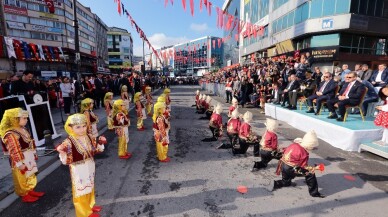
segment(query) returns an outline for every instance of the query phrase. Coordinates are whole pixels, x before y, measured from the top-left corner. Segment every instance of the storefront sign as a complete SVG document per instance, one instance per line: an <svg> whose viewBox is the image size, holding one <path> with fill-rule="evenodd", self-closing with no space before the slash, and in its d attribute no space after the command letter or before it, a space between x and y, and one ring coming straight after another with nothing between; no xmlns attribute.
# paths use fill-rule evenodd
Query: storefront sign
<svg viewBox="0 0 388 217"><path fill-rule="evenodd" d="M44 77L57 77L57 71L41 71L41 76Z"/></svg>
<svg viewBox="0 0 388 217"><path fill-rule="evenodd" d="M331 61L337 59L339 51L338 47L331 47L327 48L314 48L310 49L311 56L316 60L322 60Z"/></svg>
<svg viewBox="0 0 388 217"><path fill-rule="evenodd" d="M42 17L43 17L51 19L58 20L58 16L54 14L47 13L41 12L39 12L39 16Z"/></svg>
<svg viewBox="0 0 388 217"><path fill-rule="evenodd" d="M4 5L4 12L6 13L10 13L15 14L28 16L28 14L27 9L20 8L7 5Z"/></svg>
<svg viewBox="0 0 388 217"><path fill-rule="evenodd" d="M31 25L31 30L36 31L45 32L45 26L37 25Z"/></svg>
<svg viewBox="0 0 388 217"><path fill-rule="evenodd" d="M58 33L63 33L63 30L58 28L49 27L48 29L47 27L47 31L49 32Z"/></svg>
<svg viewBox="0 0 388 217"><path fill-rule="evenodd" d="M15 29L25 30L25 25L22 23L15 22L9 21L7 21L7 24L8 28Z"/></svg>
<svg viewBox="0 0 388 217"><path fill-rule="evenodd" d="M334 25L334 22L332 18L328 19L323 19L322 22L322 29L332 29Z"/></svg>

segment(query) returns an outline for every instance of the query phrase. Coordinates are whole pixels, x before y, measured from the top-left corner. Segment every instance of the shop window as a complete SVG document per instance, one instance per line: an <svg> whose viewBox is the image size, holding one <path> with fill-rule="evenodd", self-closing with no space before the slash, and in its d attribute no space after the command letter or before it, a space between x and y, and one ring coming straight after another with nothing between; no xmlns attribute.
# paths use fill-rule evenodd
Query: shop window
<svg viewBox="0 0 388 217"><path fill-rule="evenodd" d="M346 34L341 34L340 41L340 45L346 47L351 47L352 45L352 35Z"/></svg>
<svg viewBox="0 0 388 217"><path fill-rule="evenodd" d="M312 0L311 3L311 7L310 18L317 18L322 16L323 0Z"/></svg>
<svg viewBox="0 0 388 217"><path fill-rule="evenodd" d="M302 10L301 19L302 22L308 19L309 17L309 3L307 2L308 3L304 3L301 7Z"/></svg>
<svg viewBox="0 0 388 217"><path fill-rule="evenodd" d="M323 6L323 16L329 16L334 15L335 9L335 4L336 0L325 0Z"/></svg>
<svg viewBox="0 0 388 217"><path fill-rule="evenodd" d="M377 0L369 0L369 2L367 10L367 15L372 16L376 15L375 14Z"/></svg>
<svg viewBox="0 0 388 217"><path fill-rule="evenodd" d="M358 13L364 15L366 15L367 14L368 4L369 1L367 0L360 0L359 10Z"/></svg>
<svg viewBox="0 0 388 217"><path fill-rule="evenodd" d="M302 20L302 7L298 7L295 12L295 24L297 24L301 22Z"/></svg>
<svg viewBox="0 0 388 217"><path fill-rule="evenodd" d="M359 12L360 0L351 0L350 13L354 13L357 14ZM339 2L341 2L340 0Z"/></svg>

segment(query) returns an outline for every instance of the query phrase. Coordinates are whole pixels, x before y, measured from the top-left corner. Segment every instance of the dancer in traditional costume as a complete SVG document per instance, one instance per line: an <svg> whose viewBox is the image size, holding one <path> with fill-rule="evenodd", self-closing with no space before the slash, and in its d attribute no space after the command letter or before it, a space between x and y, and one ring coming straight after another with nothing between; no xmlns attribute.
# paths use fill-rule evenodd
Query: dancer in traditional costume
<svg viewBox="0 0 388 217"><path fill-rule="evenodd" d="M198 109L198 104L200 95L200 91L198 90L196 91L195 100L195 104L197 111Z"/></svg>
<svg viewBox="0 0 388 217"><path fill-rule="evenodd" d="M292 180L297 176L304 176L306 183L308 187L309 194L313 197L324 197L324 195L320 194L318 190L318 185L317 180L315 174L315 170L320 169L320 166L308 166L309 156L309 151L318 146L318 140L315 131L311 131L306 133L303 139L299 138L295 139L294 143L285 148L284 153L278 165L277 172L278 175L282 174L282 179L280 180L272 181L266 188L271 191L277 189L290 186Z"/></svg>
<svg viewBox="0 0 388 217"><path fill-rule="evenodd" d="M146 119L147 115L146 117L145 107L141 100L142 96L141 92L137 92L134 97L135 107L136 105L137 121L137 130L139 131L143 131L145 130L143 120Z"/></svg>
<svg viewBox="0 0 388 217"><path fill-rule="evenodd" d="M128 109L129 111L130 96L129 98L128 91L128 87L125 85L124 84L121 88L121 98L125 103L127 111Z"/></svg>
<svg viewBox="0 0 388 217"><path fill-rule="evenodd" d="M266 130L260 142L261 147L260 152L261 161L259 162L254 162L254 167L253 165L252 171L254 171L258 170L262 168L266 168L269 162L273 159L280 159L284 150L279 150L278 147L278 140L276 132L278 125L277 121L272 119L267 118L266 121L265 126L266 124Z"/></svg>
<svg viewBox="0 0 388 217"><path fill-rule="evenodd" d="M164 102L158 102L154 105L153 126L154 136L156 144L157 156L159 161L162 162L169 162L170 160L171 159L167 156L168 150L169 140L168 133L167 131L169 127L168 122L164 115L166 108L166 106Z"/></svg>
<svg viewBox="0 0 388 217"><path fill-rule="evenodd" d="M206 95L202 94L201 93L198 101L198 108L196 112L196 113L200 114L204 114L205 113L204 104L206 97Z"/></svg>
<svg viewBox="0 0 388 217"><path fill-rule="evenodd" d="M374 121L375 125L383 127L384 130L383 131L382 139L379 141L374 141L374 143L375 143L382 146L388 146L388 86L385 86L380 89L378 94L380 98L384 103L385 104L376 107L376 108L379 112Z"/></svg>
<svg viewBox="0 0 388 217"><path fill-rule="evenodd" d="M113 119L113 127L118 137L118 155L120 159L129 159L132 155L131 153L127 152L127 146L129 141L129 137L128 128L130 125L130 121L128 115L128 111L126 108L126 104L123 100L119 99L114 102L113 107L112 117Z"/></svg>
<svg viewBox="0 0 388 217"><path fill-rule="evenodd" d="M250 145L253 145L254 149L253 154L257 158L260 154L260 146L258 137L253 133L252 128L250 124L251 121L253 116L251 112L247 111L243 116L244 122L240 127L239 132L239 143L240 147L238 148L232 148L233 154L245 154Z"/></svg>
<svg viewBox="0 0 388 217"><path fill-rule="evenodd" d="M20 196L23 202L29 202L31 203L36 201L45 193L33 191L37 184L37 179L35 174L38 170L36 161L38 158L36 151L35 143L29 132L25 127L28 121L28 112L20 108L16 108L12 109L5 110L0 126L0 134L2 141L4 155L9 155L9 160L12 172L15 193Z"/></svg>
<svg viewBox="0 0 388 217"><path fill-rule="evenodd" d="M228 117L230 118L233 111L238 108L238 100L235 98L232 99L232 104L229 108Z"/></svg>
<svg viewBox="0 0 388 217"><path fill-rule="evenodd" d="M69 165L72 185L73 202L75 209L76 217L98 217L99 215L97 212L101 211L101 207L95 205L95 180L94 182L95 174L95 168L94 155L104 151L104 144L106 144L106 138L100 135L98 143L93 136L87 133L87 119L85 115L81 114L76 114L68 117L68 118L65 124L65 130L68 134L68 138L63 141L56 149L59 153L59 157L62 164Z"/></svg>
<svg viewBox="0 0 388 217"><path fill-rule="evenodd" d="M167 109L170 113L171 109L171 101L170 96L171 90L169 88L165 88L163 92L164 96L165 95L166 100L165 104L166 102Z"/></svg>
<svg viewBox="0 0 388 217"><path fill-rule="evenodd" d="M222 110L222 106L219 104L217 104L211 117L209 123L209 129L211 130L213 138L214 141L218 140L218 138L222 136L222 126L223 128L222 119L222 115L221 117Z"/></svg>
<svg viewBox="0 0 388 217"><path fill-rule="evenodd" d="M210 120L212 114L214 110L214 106L210 106L212 105L210 104L212 100L212 98L208 95L206 98L205 103L206 101L205 106L204 110L205 109L206 118Z"/></svg>
<svg viewBox="0 0 388 217"><path fill-rule="evenodd" d="M167 139L169 142L169 132L171 128L170 120L171 118L170 112L167 107L167 105L165 111L163 114L164 115L167 126L166 131ZM162 94L158 97L157 102L163 102L165 105L166 99L166 95L164 94Z"/></svg>
<svg viewBox="0 0 388 217"><path fill-rule="evenodd" d="M230 142L230 144L227 144L223 143L218 147L216 148L221 149L225 149L234 147L237 144L238 140L239 131L241 124L239 117L240 113L239 115L238 109L235 109L232 113L230 118L227 123L227 134L229 138Z"/></svg>
<svg viewBox="0 0 388 217"><path fill-rule="evenodd" d="M108 129L113 129L113 120L111 116L113 107L113 94L112 92L108 92L105 94L104 101L104 105L107 118L107 121Z"/></svg>
<svg viewBox="0 0 388 217"><path fill-rule="evenodd" d="M98 133L97 124L99 120L97 115L93 112L94 101L92 99L88 98L87 98L81 101L81 113L85 115L87 120L88 135L89 134L90 134L95 138L99 137L98 136Z"/></svg>
<svg viewBox="0 0 388 217"><path fill-rule="evenodd" d="M147 115L150 117L152 117L152 110L153 104L153 100L152 96L151 91L152 90L150 86L147 86L145 90L146 106Z"/></svg>

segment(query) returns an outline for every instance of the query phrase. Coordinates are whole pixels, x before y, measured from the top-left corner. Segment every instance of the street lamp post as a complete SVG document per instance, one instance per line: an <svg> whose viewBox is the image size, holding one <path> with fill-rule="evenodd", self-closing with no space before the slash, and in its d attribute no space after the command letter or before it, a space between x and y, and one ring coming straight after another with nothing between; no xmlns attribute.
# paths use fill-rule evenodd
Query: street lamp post
<svg viewBox="0 0 388 217"><path fill-rule="evenodd" d="M73 0L73 11L74 21L75 39L75 47L76 59L75 57L77 76L77 80L80 81L81 81L80 66L81 61L79 43L79 28L77 16L77 0ZM80 86L82 84L79 82Z"/></svg>

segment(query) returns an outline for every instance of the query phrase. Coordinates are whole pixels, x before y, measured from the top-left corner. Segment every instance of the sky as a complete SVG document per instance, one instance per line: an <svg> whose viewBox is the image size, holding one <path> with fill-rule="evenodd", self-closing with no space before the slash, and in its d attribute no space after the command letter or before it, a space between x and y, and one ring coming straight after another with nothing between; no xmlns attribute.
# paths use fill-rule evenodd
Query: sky
<svg viewBox="0 0 388 217"><path fill-rule="evenodd" d="M165 46L173 45L206 36L222 36L222 31L216 27L216 13L215 6L221 8L224 0L212 0L213 6L210 17L205 8L200 12L199 4L200 0L194 0L195 7L194 16L191 16L189 2L191 1L187 0L186 11L184 11L181 0L174 0L174 5L172 5L170 0L165 8L165 0L121 0L127 10L138 25L144 32L151 44L156 49ZM91 8L92 12L96 14L110 27L114 26L122 28L131 32L134 43L133 47L135 56L142 56L142 41L134 28L130 24L130 22L125 15L119 15L117 11L117 4L112 0L77 0L84 5ZM147 55L147 44L145 45Z"/></svg>

